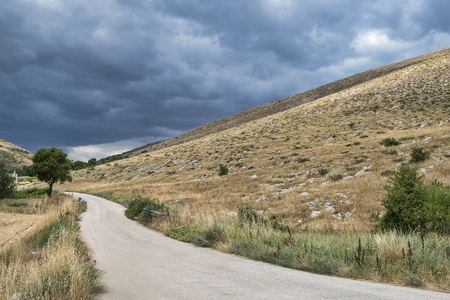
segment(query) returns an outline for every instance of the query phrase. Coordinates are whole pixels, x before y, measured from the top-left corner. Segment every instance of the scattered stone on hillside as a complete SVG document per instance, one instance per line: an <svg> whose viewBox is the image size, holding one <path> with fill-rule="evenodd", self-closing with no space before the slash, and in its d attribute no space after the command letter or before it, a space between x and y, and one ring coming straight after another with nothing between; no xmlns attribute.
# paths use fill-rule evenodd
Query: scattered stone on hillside
<svg viewBox="0 0 450 300"><path fill-rule="evenodd" d="M260 202L261 200L265 200L266 199L265 195L262 195L256 199L255 202Z"/></svg>
<svg viewBox="0 0 450 300"><path fill-rule="evenodd" d="M364 175L366 172L370 171L371 167L372 166L364 166L362 170L358 172L354 175L355 177Z"/></svg>
<svg viewBox="0 0 450 300"><path fill-rule="evenodd" d="M300 196L307 196L310 194L307 192L304 192L300 193Z"/></svg>
<svg viewBox="0 0 450 300"><path fill-rule="evenodd" d="M252 175L251 178L254 179L258 178L258 176L256 175Z"/></svg>
<svg viewBox="0 0 450 300"><path fill-rule="evenodd" d="M427 172L426 168L421 168L419 171L419 173L424 174Z"/></svg>
<svg viewBox="0 0 450 300"><path fill-rule="evenodd" d="M355 177L353 176L346 176L341 179L343 180L347 180L352 179Z"/></svg>
<svg viewBox="0 0 450 300"><path fill-rule="evenodd" d="M276 183L278 184L270 185L268 186L270 187L274 187L272 188L283 186L286 184L284 183Z"/></svg>
<svg viewBox="0 0 450 300"><path fill-rule="evenodd" d="M327 202L323 205L325 206L325 210L329 211L329 212L333 213L335 210L331 203L329 202Z"/></svg>
<svg viewBox="0 0 450 300"><path fill-rule="evenodd" d="M317 217L321 215L321 212L319 211L314 211L314 209L311 213L311 217L313 218Z"/></svg>
<svg viewBox="0 0 450 300"><path fill-rule="evenodd" d="M316 205L316 201L314 200L315 201L310 201L306 203L305 204L310 207L314 207Z"/></svg>
<svg viewBox="0 0 450 300"><path fill-rule="evenodd" d="M340 212L338 213L331 215L338 220L342 220L342 215Z"/></svg>

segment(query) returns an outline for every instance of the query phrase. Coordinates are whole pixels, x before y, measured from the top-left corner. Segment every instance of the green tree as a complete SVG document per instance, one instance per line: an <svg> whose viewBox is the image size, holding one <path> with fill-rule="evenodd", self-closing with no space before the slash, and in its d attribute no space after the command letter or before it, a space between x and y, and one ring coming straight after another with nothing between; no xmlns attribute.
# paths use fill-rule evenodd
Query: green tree
<svg viewBox="0 0 450 300"><path fill-rule="evenodd" d="M48 185L47 194L50 198L52 195L53 185L58 182L63 183L67 181L71 182L72 178L70 174L71 168L71 161L67 158L67 154L60 149L53 147L48 149L44 148L41 149L36 152L32 159L33 165L30 167L32 172L40 181L45 181Z"/></svg>
<svg viewBox="0 0 450 300"><path fill-rule="evenodd" d="M72 169L75 170L80 170L86 167L86 164L84 162L80 161L76 161L72 163Z"/></svg>
<svg viewBox="0 0 450 300"><path fill-rule="evenodd" d="M88 167L92 167L92 168L96 166L97 162L97 159L96 158L92 158L88 161L87 165L88 163Z"/></svg>
<svg viewBox="0 0 450 300"><path fill-rule="evenodd" d="M9 198L13 196L13 193L15 188L15 184L14 179L11 175L6 168L4 163L0 161L0 199Z"/></svg>
<svg viewBox="0 0 450 300"><path fill-rule="evenodd" d="M385 230L398 229L406 232L415 230L424 231L430 231L445 234L450 233L450 186L444 186L441 182L435 181L427 185L423 181L423 176L419 176L416 169L410 166L404 165L397 170L390 179L391 184L385 188L387 193L382 200L382 205L386 208L386 212L380 221L378 227Z"/></svg>
<svg viewBox="0 0 450 300"><path fill-rule="evenodd" d="M389 180L391 185L385 187L387 193L382 200L382 205L387 209L380 222L379 226L383 229L397 229L407 231L415 230L424 226L425 225L424 214L424 204L425 198L423 186L423 176L419 176L415 168L403 164L393 175Z"/></svg>

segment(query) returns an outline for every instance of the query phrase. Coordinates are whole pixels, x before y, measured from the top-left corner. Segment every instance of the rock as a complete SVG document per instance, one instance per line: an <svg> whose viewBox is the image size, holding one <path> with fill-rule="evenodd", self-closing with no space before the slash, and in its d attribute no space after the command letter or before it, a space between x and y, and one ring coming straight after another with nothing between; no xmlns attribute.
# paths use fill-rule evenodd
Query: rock
<svg viewBox="0 0 450 300"><path fill-rule="evenodd" d="M299 195L302 196L307 196L310 194L307 192L303 192Z"/></svg>
<svg viewBox="0 0 450 300"><path fill-rule="evenodd" d="M355 177L364 175L367 171L370 171L371 167L372 166L364 166L362 170L358 172L354 175Z"/></svg>
<svg viewBox="0 0 450 300"><path fill-rule="evenodd" d="M254 179L258 177L257 175L252 175L251 178Z"/></svg>
<svg viewBox="0 0 450 300"><path fill-rule="evenodd" d="M316 202L314 201L310 201L306 203L305 204L310 207L314 207L316 204Z"/></svg>
<svg viewBox="0 0 450 300"><path fill-rule="evenodd" d="M338 220L342 220L342 216L341 213L339 213L331 215Z"/></svg>
<svg viewBox="0 0 450 300"><path fill-rule="evenodd" d="M312 211L311 214L312 219L313 218L317 217L321 215L321 212L319 211Z"/></svg>
<svg viewBox="0 0 450 300"><path fill-rule="evenodd" d="M256 199L255 202L260 202L260 201L265 199L267 198L263 195L262 195Z"/></svg>

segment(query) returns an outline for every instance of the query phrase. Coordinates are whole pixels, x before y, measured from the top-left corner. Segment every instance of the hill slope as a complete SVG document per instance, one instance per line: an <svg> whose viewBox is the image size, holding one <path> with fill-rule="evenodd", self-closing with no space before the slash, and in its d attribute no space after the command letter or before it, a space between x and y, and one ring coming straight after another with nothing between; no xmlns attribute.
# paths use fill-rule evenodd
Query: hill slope
<svg viewBox="0 0 450 300"><path fill-rule="evenodd" d="M33 153L25 149L4 140L0 138L0 162L4 162L7 168L21 170L23 166L28 166L32 164L31 158Z"/></svg>
<svg viewBox="0 0 450 300"><path fill-rule="evenodd" d="M441 50L402 61L367 71L339 80L305 92L280 100L249 109L231 116L205 124L184 133L171 139L151 143L127 152L133 155L139 154L143 151L150 151L163 148L193 140L234 127L293 108L300 105L311 102L326 96L388 74L407 67L427 60L436 57L450 53L450 48L446 48Z"/></svg>
<svg viewBox="0 0 450 300"><path fill-rule="evenodd" d="M176 199L185 204L184 209L187 215L194 214L196 219L219 219L236 211L236 206L243 203L250 204L263 215L277 217L290 226L306 225L310 228L346 228L354 230L366 230L371 228L370 213L383 210L380 201L383 195L388 176L398 165L409 161L412 148L421 147L431 152L431 159L416 165L428 180L440 179L445 185L450 185L450 53L433 56L410 66L297 107L223 131L177 145L132 157L125 160L74 173L73 189L97 191L111 194L116 197L129 197L133 194L159 198L164 201ZM385 138L393 138L402 143L397 146L387 147L380 144ZM230 171L229 176L217 176L219 164L227 165Z"/></svg>

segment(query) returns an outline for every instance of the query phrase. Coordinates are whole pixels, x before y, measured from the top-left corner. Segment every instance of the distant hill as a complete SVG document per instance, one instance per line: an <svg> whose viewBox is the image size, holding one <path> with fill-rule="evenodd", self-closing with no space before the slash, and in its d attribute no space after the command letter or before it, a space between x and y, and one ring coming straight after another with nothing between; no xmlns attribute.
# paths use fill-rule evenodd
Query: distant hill
<svg viewBox="0 0 450 300"><path fill-rule="evenodd" d="M450 48L446 48L441 50L384 66L360 73L319 87L290 97L249 109L233 115L203 125L167 140L157 141L126 152L126 154L136 155L141 153L169 147L173 145L182 143L193 140L231 128L287 110L316 100L332 94L385 75L421 62L450 53Z"/></svg>
<svg viewBox="0 0 450 300"><path fill-rule="evenodd" d="M2 139L0 139L0 162L4 162L8 169L9 168L13 170L22 170L23 166L28 166L32 164L31 158L33 154L29 151L23 148Z"/></svg>

